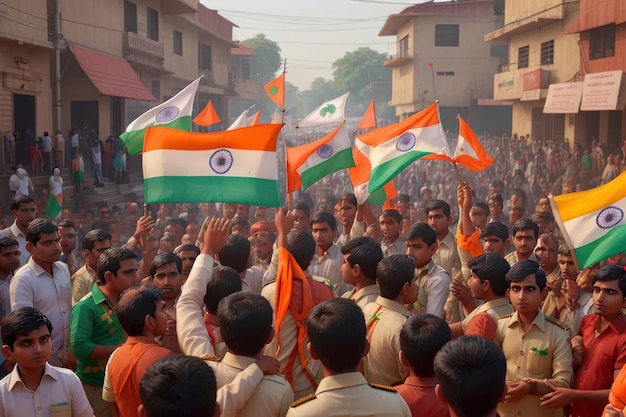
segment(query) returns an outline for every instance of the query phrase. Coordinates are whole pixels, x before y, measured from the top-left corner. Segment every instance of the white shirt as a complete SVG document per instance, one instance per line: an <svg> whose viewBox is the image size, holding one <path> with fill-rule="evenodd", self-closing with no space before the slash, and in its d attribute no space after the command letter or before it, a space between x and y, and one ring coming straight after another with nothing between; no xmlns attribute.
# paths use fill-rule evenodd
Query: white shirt
<svg viewBox="0 0 626 417"><path fill-rule="evenodd" d="M320 277L329 279L333 284L336 293L340 295L354 288L352 285L344 283L342 274L339 267L344 263L344 258L339 247L334 242L324 253L322 256L318 256L318 247L316 247L316 251L310 264L308 270L311 275L316 275Z"/></svg>
<svg viewBox="0 0 626 417"><path fill-rule="evenodd" d="M53 327L53 331L51 335L52 345L52 354L49 360L51 364L58 366L62 364L61 360L66 351L70 349L70 315L72 307L72 293L69 269L65 263L57 261L53 265L52 269L53 275L49 274L31 258L26 265L22 266L15 274L10 283L11 310L22 307L33 307L44 313L50 321Z"/></svg>
<svg viewBox="0 0 626 417"><path fill-rule="evenodd" d="M30 253L25 249L26 243L26 238L24 233L20 230L15 220L11 226L0 231L0 238L9 237L13 238L17 241L19 245L20 255L20 264L21 266L25 265L28 261L30 257Z"/></svg>
<svg viewBox="0 0 626 417"><path fill-rule="evenodd" d="M451 279L445 270L431 261L427 266L418 271L418 277L417 281L419 288L418 298L414 305L414 313L424 313L433 314L445 320L444 307L448 296ZM426 275L420 277L421 271L427 271Z"/></svg>

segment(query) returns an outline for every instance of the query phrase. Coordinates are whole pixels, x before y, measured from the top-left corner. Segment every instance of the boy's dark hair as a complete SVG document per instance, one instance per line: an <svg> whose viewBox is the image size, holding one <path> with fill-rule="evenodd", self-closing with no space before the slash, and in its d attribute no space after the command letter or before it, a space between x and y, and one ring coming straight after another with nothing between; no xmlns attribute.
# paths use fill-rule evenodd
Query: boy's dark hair
<svg viewBox="0 0 626 417"><path fill-rule="evenodd" d="M449 405L459 417L465 417L484 416L495 409L505 390L506 368L506 361L502 350L490 340L474 335L460 337L451 341L444 346L436 356L434 362L434 370L441 389Z"/></svg>
<svg viewBox="0 0 626 417"><path fill-rule="evenodd" d="M298 201L295 205L294 208L295 210L299 210L304 212L308 219L311 216L310 209L309 205L302 201Z"/></svg>
<svg viewBox="0 0 626 417"><path fill-rule="evenodd" d="M59 222L58 223L58 227L64 227L71 228L75 228L74 222L68 219L64 219Z"/></svg>
<svg viewBox="0 0 626 417"><path fill-rule="evenodd" d="M97 266L97 274L100 284L106 284L105 277L105 272L111 272L115 277L120 267L121 261L128 259L136 259L138 254L128 249L121 247L111 247L106 250L100 255Z"/></svg>
<svg viewBox="0 0 626 417"><path fill-rule="evenodd" d="M178 255L179 254L184 251L193 251L197 254L195 255L200 255L200 248L194 244L190 243L185 243L187 244L182 244L176 247L174 251L174 253Z"/></svg>
<svg viewBox="0 0 626 417"><path fill-rule="evenodd" d="M218 304L217 315L221 333L226 345L233 353L248 356L253 356L258 354L269 340L272 331L273 311L269 301L259 294L248 292L237 292L223 298Z"/></svg>
<svg viewBox="0 0 626 417"><path fill-rule="evenodd" d="M616 265L605 265L596 271L593 276L593 285L598 281L609 281L618 280L618 285L622 293L622 297L626 297L626 272L623 266Z"/></svg>
<svg viewBox="0 0 626 417"><path fill-rule="evenodd" d="M393 300L398 297L404 285L408 283L409 285L415 276L415 260L411 256L405 255L391 255L381 260L378 265L376 274L380 290L380 295L385 298Z"/></svg>
<svg viewBox="0 0 626 417"><path fill-rule="evenodd" d="M11 210L19 210L21 205L24 204L34 203L36 205L35 201L32 197L24 195L18 195L13 198L11 204Z"/></svg>
<svg viewBox="0 0 626 417"><path fill-rule="evenodd" d="M477 207L483 210L486 216L489 216L489 212L490 213L488 205L485 202L479 201L472 203L472 207Z"/></svg>
<svg viewBox="0 0 626 417"><path fill-rule="evenodd" d="M527 207L528 203L528 198L526 192L522 189L517 188L512 191L512 196L516 196L515 195L520 197L522 201L522 205L525 209Z"/></svg>
<svg viewBox="0 0 626 417"><path fill-rule="evenodd" d="M398 196L398 201L400 201L410 203L411 198L410 195L402 193L399 193Z"/></svg>
<svg viewBox="0 0 626 417"><path fill-rule="evenodd" d="M150 276L154 278L154 276L156 273L157 269L174 262L179 273L179 275L182 271L182 259L178 256L171 252L164 252L166 253L157 254L153 259L150 265Z"/></svg>
<svg viewBox="0 0 626 417"><path fill-rule="evenodd" d="M397 210L393 209L386 209L388 210L383 210L381 214L382 217L390 217L393 219L400 225L402 224L402 216Z"/></svg>
<svg viewBox="0 0 626 417"><path fill-rule="evenodd" d="M347 260L351 267L353 267L357 264L359 265L365 277L371 280L376 280L377 274L377 268L379 263L384 257L380 244L374 239L367 237L359 237L348 241L341 247L341 251L344 255L348 254Z"/></svg>
<svg viewBox="0 0 626 417"><path fill-rule="evenodd" d="M135 285L123 291L118 298L118 302L114 308L115 313L117 316L120 324L128 336L140 336L143 332L146 315L155 316L157 306L154 302L162 300L162 294L161 290L153 286L147 286ZM131 300L122 300L122 298L128 291L138 291Z"/></svg>
<svg viewBox="0 0 626 417"><path fill-rule="evenodd" d="M326 222L332 231L336 230L337 225L336 224L336 218L329 213L321 211L316 211L312 216L310 221L310 225L312 228L314 223L322 223Z"/></svg>
<svg viewBox="0 0 626 417"><path fill-rule="evenodd" d="M289 232L287 236L287 244L286 248L294 258L297 263L303 271L307 269L312 259L316 249L316 245L315 241L310 233L303 231L294 229Z"/></svg>
<svg viewBox="0 0 626 417"><path fill-rule="evenodd" d="M354 193L346 193L342 196L341 200L345 200L350 204L356 207L358 207L357 199Z"/></svg>
<svg viewBox="0 0 626 417"><path fill-rule="evenodd" d="M441 209L444 215L449 218L450 216L451 210L450 205L446 202L442 200L432 200L426 207L426 211L427 213L433 210Z"/></svg>
<svg viewBox="0 0 626 417"><path fill-rule="evenodd" d="M421 238L429 247L436 243L436 236L435 232L429 224L419 222L412 224L405 234L403 239L406 241L415 240L413 239Z"/></svg>
<svg viewBox="0 0 626 417"><path fill-rule="evenodd" d="M26 242L29 242L36 246L37 242L41 239L41 234L45 233L47 234L51 233L58 232L58 228L56 224L45 219L41 218L35 219L28 225L25 238Z"/></svg>
<svg viewBox="0 0 626 417"><path fill-rule="evenodd" d="M496 221L494 222L488 223L482 231L480 238L483 239L488 236L495 236L503 241L503 242L510 238L509 233L508 227L500 222Z"/></svg>
<svg viewBox="0 0 626 417"><path fill-rule="evenodd" d="M505 278L510 269L509 263L500 255L496 253L485 253L469 260L467 264L470 270L479 278L481 283L488 280L495 295L501 296L505 295L509 285Z"/></svg>
<svg viewBox="0 0 626 417"><path fill-rule="evenodd" d="M568 257L572 257L571 251L568 245L569 244L563 243L558 247L557 254L560 255Z"/></svg>
<svg viewBox="0 0 626 417"><path fill-rule="evenodd" d="M536 241L538 239L539 231L539 226L534 222L530 219L526 218L522 218L517 220L513 226L513 237L519 231L527 230L529 229L533 231L534 236Z"/></svg>
<svg viewBox="0 0 626 417"><path fill-rule="evenodd" d="M82 240L81 244L83 249L93 250L96 242L101 242L107 240L111 241L112 237L110 233L102 229L93 229L86 233Z"/></svg>
<svg viewBox="0 0 626 417"><path fill-rule="evenodd" d="M49 319L40 311L32 307L21 307L12 311L3 318L0 325L0 333L3 344L9 346L10 350L14 351L14 345L18 336L27 336L33 331L45 325L52 334L53 327Z"/></svg>
<svg viewBox="0 0 626 417"><path fill-rule="evenodd" d="M316 352L324 366L335 373L355 371L360 362L365 348L366 334L365 320L362 311L353 301L343 298L331 298L316 306L310 313L306 323L307 331L311 345Z"/></svg>
<svg viewBox="0 0 626 417"><path fill-rule="evenodd" d="M0 238L0 253L3 249L8 248L14 246L18 246L19 248L19 243L16 239L9 237L2 237L4 238Z"/></svg>
<svg viewBox="0 0 626 417"><path fill-rule="evenodd" d="M218 253L218 258L221 265L229 266L236 270L239 274L240 273L246 270L248 266L248 260L250 252L250 242L244 236L237 234L230 234L227 238L225 244Z"/></svg>
<svg viewBox="0 0 626 417"><path fill-rule="evenodd" d="M216 314L219 303L223 298L231 294L242 291L242 281L240 276L233 268L226 266L215 266L212 271L212 276L207 286L207 289L204 298L204 302L209 313Z"/></svg>
<svg viewBox="0 0 626 417"><path fill-rule="evenodd" d="M250 221L246 218L240 217L235 217L231 222L229 228L232 232L233 227L237 225L237 226L241 226L245 227L249 232L251 227Z"/></svg>
<svg viewBox="0 0 626 417"><path fill-rule="evenodd" d="M451 332L450 328L446 322L437 316L430 314L418 314L409 318L402 327L400 334L400 347L411 368L416 375L422 377L434 377L433 362L436 354L445 344L451 340Z"/></svg>
<svg viewBox="0 0 626 417"><path fill-rule="evenodd" d="M555 220L553 214L549 212L534 212L531 217L534 222L541 221L543 221L547 223L553 223Z"/></svg>
<svg viewBox="0 0 626 417"><path fill-rule="evenodd" d="M502 195L498 193L494 194L492 194L488 196L488 202L490 201L494 201L499 203L502 207L504 201Z"/></svg>
<svg viewBox="0 0 626 417"><path fill-rule="evenodd" d="M546 286L546 276L544 271L537 262L527 259L518 262L512 265L509 271L506 275L506 281L509 283L516 283L521 281L530 274L534 274L536 278L536 283L540 290L543 290Z"/></svg>
<svg viewBox="0 0 626 417"><path fill-rule="evenodd" d="M212 417L215 412L217 384L213 370L201 358L176 354L162 357L149 367L143 376L139 385L139 392L143 407L148 417Z"/></svg>

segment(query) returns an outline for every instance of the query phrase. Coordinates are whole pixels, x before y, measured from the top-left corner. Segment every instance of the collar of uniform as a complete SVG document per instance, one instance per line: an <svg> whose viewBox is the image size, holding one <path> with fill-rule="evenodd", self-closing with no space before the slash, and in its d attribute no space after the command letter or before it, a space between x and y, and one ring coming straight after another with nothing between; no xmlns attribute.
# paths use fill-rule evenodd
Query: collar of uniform
<svg viewBox="0 0 626 417"><path fill-rule="evenodd" d="M400 235L398 235L398 237L392 242L390 242L387 238L383 237L381 241L381 246L391 246L395 244L396 242L400 241L403 243L404 243L402 240Z"/></svg>
<svg viewBox="0 0 626 417"><path fill-rule="evenodd" d="M447 248L451 248L455 246L456 244L453 234L448 230L447 234L445 236L442 240L439 246L443 246Z"/></svg>
<svg viewBox="0 0 626 417"><path fill-rule="evenodd" d="M15 237L22 236L25 238L25 234L21 231L17 225L17 222L16 219L10 227L11 232L14 238ZM25 248L21 248L22 250L26 250Z"/></svg>
<svg viewBox="0 0 626 417"><path fill-rule="evenodd" d="M416 276L420 277L423 271L427 271L427 275L428 275L432 273L436 266L436 265L432 259L431 260L428 264L428 265L422 268L417 269L417 273Z"/></svg>
<svg viewBox="0 0 626 417"><path fill-rule="evenodd" d="M330 257L334 258L339 252L339 247L333 242L320 258L328 254Z"/></svg>
<svg viewBox="0 0 626 417"><path fill-rule="evenodd" d="M40 276L43 274L48 274L33 258L31 255L27 264L32 271L38 276ZM52 267L53 277L55 272L58 269L57 262L53 262L55 263L52 263Z"/></svg>
<svg viewBox="0 0 626 417"><path fill-rule="evenodd" d="M480 305L484 306L484 310L492 309L495 308L503 306L507 304L509 304L509 300L505 297L500 297L491 300Z"/></svg>
<svg viewBox="0 0 626 417"><path fill-rule="evenodd" d="M129 345L132 344L145 344L158 345L157 341L153 338L146 336L140 335L138 336L129 336L126 340L125 344Z"/></svg>
<svg viewBox="0 0 626 417"><path fill-rule="evenodd" d="M103 302L107 302L108 305L108 299L107 299L99 288L99 287L98 283L94 283L92 287L92 291L91 292L94 303L97 305Z"/></svg>
<svg viewBox="0 0 626 417"><path fill-rule="evenodd" d="M256 358L233 354L228 351L224 356L221 362L232 367L242 370L246 369L250 365L257 362Z"/></svg>
<svg viewBox="0 0 626 417"><path fill-rule="evenodd" d="M360 372L347 372L349 373L344 373L333 375L326 377L321 380L315 393L317 395L326 391L331 391L344 388L367 384L366 380Z"/></svg>
<svg viewBox="0 0 626 417"><path fill-rule="evenodd" d="M626 317L624 314L620 314L609 323L608 329L611 329L615 334L619 334L623 331L626 326ZM592 326L595 328L599 320L600 320L600 316L596 314L591 315L589 320L588 325Z"/></svg>
<svg viewBox="0 0 626 417"><path fill-rule="evenodd" d="M26 389L26 387L20 376L18 369L20 365L16 365L10 375L9 388L9 392L16 386L18 382ZM42 378L42 380L47 377L51 378L54 380L58 380L58 377L56 371L52 366L45 362L44 368L44 372Z"/></svg>
<svg viewBox="0 0 626 417"><path fill-rule="evenodd" d="M393 300L388 299L383 297L379 295L376 300L375 303L383 307L403 315L409 318L409 312L407 312L403 305Z"/></svg>
<svg viewBox="0 0 626 417"><path fill-rule="evenodd" d="M434 387L439 383L436 377L408 376L404 382L404 385L408 385L427 388Z"/></svg>
<svg viewBox="0 0 626 417"><path fill-rule="evenodd" d="M546 321L545 316L539 309L530 327L535 326L544 333L545 331ZM521 322L519 317L519 313L516 311L513 315L509 324L508 327L515 327L514 324L521 326Z"/></svg>
<svg viewBox="0 0 626 417"><path fill-rule="evenodd" d="M355 299L366 296L376 294L380 294L380 290L378 284L373 284L362 288L359 291L353 292L349 298L354 299Z"/></svg>

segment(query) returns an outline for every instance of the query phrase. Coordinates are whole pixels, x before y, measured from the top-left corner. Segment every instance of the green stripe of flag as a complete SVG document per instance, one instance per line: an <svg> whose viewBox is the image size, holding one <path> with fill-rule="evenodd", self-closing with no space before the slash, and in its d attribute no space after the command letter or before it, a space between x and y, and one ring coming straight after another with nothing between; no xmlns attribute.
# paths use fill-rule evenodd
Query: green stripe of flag
<svg viewBox="0 0 626 417"><path fill-rule="evenodd" d="M351 148L346 148L325 161L306 170L301 173L302 189L305 190L315 183L318 180L325 176L338 171L342 169L354 166L354 161Z"/></svg>
<svg viewBox="0 0 626 417"><path fill-rule="evenodd" d="M374 190L376 190L382 187L392 179L400 172L414 161L433 152L411 151L402 154L386 162L372 168L370 176L370 180L369 187L370 193Z"/></svg>
<svg viewBox="0 0 626 417"><path fill-rule="evenodd" d="M120 135L120 137L123 141L129 155L133 155L143 151L143 144L146 128L143 129L126 132ZM186 131L191 131L191 116L182 116L166 124L157 124L161 127L166 127Z"/></svg>
<svg viewBox="0 0 626 417"><path fill-rule="evenodd" d="M626 225L620 225L612 229L600 238L594 241L575 249L576 256L581 270L596 263L606 259L611 256L618 254L624 251L624 244L626 233Z"/></svg>

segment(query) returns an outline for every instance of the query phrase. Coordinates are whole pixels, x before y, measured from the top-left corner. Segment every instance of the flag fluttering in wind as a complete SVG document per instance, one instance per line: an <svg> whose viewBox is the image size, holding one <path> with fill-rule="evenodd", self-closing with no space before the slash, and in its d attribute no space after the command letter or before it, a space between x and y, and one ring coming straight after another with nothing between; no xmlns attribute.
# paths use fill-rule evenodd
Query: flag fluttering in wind
<svg viewBox="0 0 626 417"><path fill-rule="evenodd" d="M363 117L355 129L356 130L363 129L376 128L377 124L375 109L374 98L372 98L370 103Z"/></svg>
<svg viewBox="0 0 626 417"><path fill-rule="evenodd" d="M248 126L247 121L248 123L248 118L247 116L249 111L254 105L247 109L242 112L235 120L226 130L228 131L241 128Z"/></svg>
<svg viewBox="0 0 626 417"><path fill-rule="evenodd" d="M247 126L251 126L258 125L260 121L261 111L262 113L262 106L257 112L250 117L247 118L246 123Z"/></svg>
<svg viewBox="0 0 626 417"><path fill-rule="evenodd" d="M395 187L394 180L392 180L383 186L383 190L385 194L385 200L382 209L387 210L392 209L397 210L398 208L397 202L398 198L397 191Z"/></svg>
<svg viewBox="0 0 626 417"><path fill-rule="evenodd" d="M200 126L210 126L217 123L221 121L210 99L202 112L197 115L193 120L194 123Z"/></svg>
<svg viewBox="0 0 626 417"><path fill-rule="evenodd" d="M351 91L349 91L345 94L332 100L330 100L325 102L309 114L301 121L300 121L296 127L300 128L307 127L313 127L343 122L346 118L344 117L346 104Z"/></svg>
<svg viewBox="0 0 626 417"><path fill-rule="evenodd" d="M150 203L219 202L236 202L277 208L280 204L280 196L278 182L278 166L276 149L277 137L283 125L271 124L263 124L230 131L207 133L184 132L156 126L147 130L143 156L143 168L145 195L145 202Z"/></svg>
<svg viewBox="0 0 626 417"><path fill-rule="evenodd" d="M191 116L195 97L198 85L202 77L199 77L173 97L163 103L152 108L140 116L128 125L125 132L120 136L126 147L129 155L133 155L142 151L143 147L144 137L146 128L157 125L187 131L191 131Z"/></svg>
<svg viewBox="0 0 626 417"><path fill-rule="evenodd" d="M473 171L481 171L493 163L493 158L488 155L477 137L468 124L458 115L459 123L459 134L457 143L454 154L450 160L450 161L461 165Z"/></svg>
<svg viewBox="0 0 626 417"><path fill-rule="evenodd" d="M283 72L275 79L264 86L265 91L269 98L276 104L283 109L285 107L284 102L285 80L285 73Z"/></svg>
<svg viewBox="0 0 626 417"><path fill-rule="evenodd" d="M286 147L288 192L292 192L301 188L305 190L318 180L325 176L345 168L354 167L354 160L352 154L352 145L344 122L332 132L326 136L313 142L294 147Z"/></svg>
<svg viewBox="0 0 626 417"><path fill-rule="evenodd" d="M438 115L438 103L436 102L428 107L403 121L368 132L356 138L353 151L356 166L371 167L369 172L359 170L351 176L357 199L359 203L366 201L373 192L381 188L415 160L430 155L451 155L448 147Z"/></svg>
<svg viewBox="0 0 626 417"><path fill-rule="evenodd" d="M605 184L589 190L549 197L557 223L565 238L581 270L596 263L623 252L626 239L626 219L624 215L626 211L626 172Z"/></svg>

